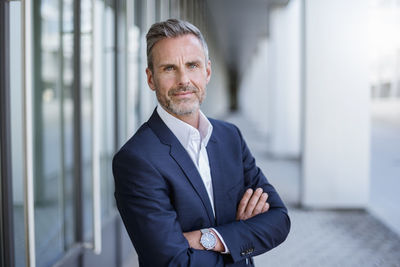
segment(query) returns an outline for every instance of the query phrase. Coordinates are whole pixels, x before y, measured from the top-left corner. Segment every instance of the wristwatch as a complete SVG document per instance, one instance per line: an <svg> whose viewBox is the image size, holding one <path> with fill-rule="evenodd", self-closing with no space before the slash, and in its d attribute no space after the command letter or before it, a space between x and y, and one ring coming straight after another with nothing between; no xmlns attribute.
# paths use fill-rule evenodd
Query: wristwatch
<svg viewBox="0 0 400 267"><path fill-rule="evenodd" d="M207 250L213 250L217 243L217 238L215 234L209 229L202 229L200 230L202 234L200 241L201 245Z"/></svg>

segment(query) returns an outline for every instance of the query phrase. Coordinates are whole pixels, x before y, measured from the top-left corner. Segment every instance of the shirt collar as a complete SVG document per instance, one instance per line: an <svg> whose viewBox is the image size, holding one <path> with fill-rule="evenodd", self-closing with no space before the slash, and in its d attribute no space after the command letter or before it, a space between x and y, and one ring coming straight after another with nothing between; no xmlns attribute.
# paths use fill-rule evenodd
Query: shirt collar
<svg viewBox="0 0 400 267"><path fill-rule="evenodd" d="M211 136L213 128L212 125L205 115L199 109L199 125L198 129L197 129L185 122L173 116L169 113L159 104L158 104L157 108L157 112L160 117L167 126L173 133L184 147L187 148L190 140L200 139L199 142L201 141L206 147Z"/></svg>

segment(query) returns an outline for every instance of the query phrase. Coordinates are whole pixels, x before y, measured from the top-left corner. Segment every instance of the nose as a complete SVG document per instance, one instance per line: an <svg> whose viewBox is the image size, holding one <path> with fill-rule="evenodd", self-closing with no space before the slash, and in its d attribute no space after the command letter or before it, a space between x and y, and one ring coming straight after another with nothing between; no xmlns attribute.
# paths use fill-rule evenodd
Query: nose
<svg viewBox="0 0 400 267"><path fill-rule="evenodd" d="M177 79L178 79L178 84L179 86L183 86L188 85L190 80L188 74L185 69L181 69L179 72Z"/></svg>

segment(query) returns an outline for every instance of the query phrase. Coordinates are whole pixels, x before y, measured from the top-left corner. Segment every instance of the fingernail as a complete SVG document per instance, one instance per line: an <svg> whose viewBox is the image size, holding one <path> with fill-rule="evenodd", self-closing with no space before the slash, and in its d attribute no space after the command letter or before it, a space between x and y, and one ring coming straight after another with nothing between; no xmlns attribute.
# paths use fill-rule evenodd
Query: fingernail
<svg viewBox="0 0 400 267"><path fill-rule="evenodd" d="M263 192L263 189L261 188L257 188L257 192L259 192L259 193Z"/></svg>
<svg viewBox="0 0 400 267"><path fill-rule="evenodd" d="M252 193L253 190L251 188L247 189L246 193L247 192L248 193Z"/></svg>
<svg viewBox="0 0 400 267"><path fill-rule="evenodd" d="M267 193L264 192L262 195L262 197L267 197Z"/></svg>

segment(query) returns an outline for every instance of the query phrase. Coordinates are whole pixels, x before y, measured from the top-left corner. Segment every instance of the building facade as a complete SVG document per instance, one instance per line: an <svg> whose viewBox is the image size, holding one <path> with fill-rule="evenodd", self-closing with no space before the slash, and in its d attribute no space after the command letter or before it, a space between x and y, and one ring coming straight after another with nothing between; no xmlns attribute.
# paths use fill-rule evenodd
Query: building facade
<svg viewBox="0 0 400 267"><path fill-rule="evenodd" d="M1 154L1 257L3 266L122 266L126 258L133 253L133 248L122 224L114 202L114 185L111 167L111 161L114 153L150 115L156 104L154 94L148 89L145 75L146 61L145 34L152 23L172 17L184 19L196 24L204 33L212 48L213 37L205 19L207 8L205 1L117 0L58 0L2 1L1 6ZM214 50L215 68L221 78L214 93L224 95L224 67ZM210 113L217 113L226 108L221 100L217 108L209 108Z"/></svg>

